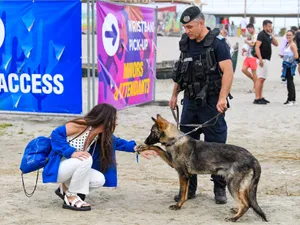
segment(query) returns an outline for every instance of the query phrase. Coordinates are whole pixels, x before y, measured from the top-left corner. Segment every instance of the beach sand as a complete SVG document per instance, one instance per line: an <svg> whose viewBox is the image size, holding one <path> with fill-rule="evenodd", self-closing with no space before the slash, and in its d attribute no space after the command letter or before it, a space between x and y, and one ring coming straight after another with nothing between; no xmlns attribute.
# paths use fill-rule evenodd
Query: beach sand
<svg viewBox="0 0 300 225"><path fill-rule="evenodd" d="M43 224L110 224L115 225L128 224L132 225L161 224L179 225L186 224L199 224L208 225L235 224L228 222L224 222L224 218L230 216L230 208L234 207L235 203L227 191L228 203L224 205L215 205L210 175L198 175L198 185L197 198L186 202L180 211L172 211L167 208L174 203L173 196L178 193L179 186L177 173L159 158L147 160L140 157L139 163L136 162L135 154L123 152L117 152L118 171L119 184L117 188L101 188L90 193L86 200L93 207L91 212L78 212L62 209L62 201L53 193L58 184L43 184L40 177L36 191L32 198L27 198L23 192L19 167L24 148L32 138L42 135L49 135L54 128L72 118L69 117L26 116L7 114L0 114L0 142L1 146L0 157L0 182L1 186L0 201L0 224L38 225ZM300 119L300 105L293 107L286 107L282 104L286 99L286 85L280 82L281 60L277 55L278 49L274 48L270 73L265 85L264 96L272 102L267 105L253 105L254 95L246 92L253 87L251 83L240 71L243 60L240 56L231 92L234 98L231 102L231 108L227 111L226 116L228 127L228 143L241 146L247 149L260 161L262 169L261 180L258 187L258 202L272 225L293 225L300 224L300 148L299 143ZM159 113L169 121L175 122L168 107L152 106L133 107L119 111L118 116L119 120L115 135L127 139L133 139L142 144L149 133L152 123L151 117ZM169 100L173 85L172 80L156 80L156 100ZM248 225L265 223L250 209L237 223ZM175 60L177 52L170 52L162 47L167 42L177 44L178 38L160 38L158 44L159 49L158 58L163 59L163 53L172 55ZM25 174L25 183L30 192L35 182L35 173ZM297 74L295 82L298 97L300 93L300 80ZM83 85L86 91L86 79L83 79ZM239 41L241 46L241 40L234 38L232 42ZM84 93L84 101L87 93Z"/></svg>

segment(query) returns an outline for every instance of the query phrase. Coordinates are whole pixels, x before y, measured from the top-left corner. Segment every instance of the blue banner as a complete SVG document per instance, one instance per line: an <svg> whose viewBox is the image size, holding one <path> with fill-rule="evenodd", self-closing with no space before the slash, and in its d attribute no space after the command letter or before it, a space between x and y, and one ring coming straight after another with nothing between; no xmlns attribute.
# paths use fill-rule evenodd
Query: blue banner
<svg viewBox="0 0 300 225"><path fill-rule="evenodd" d="M0 0L0 110L52 113L71 113L80 114L82 111L82 81L81 58L81 2L77 0L54 1L40 0L31 1L25 0L14 1L8 0L4 1Z"/></svg>

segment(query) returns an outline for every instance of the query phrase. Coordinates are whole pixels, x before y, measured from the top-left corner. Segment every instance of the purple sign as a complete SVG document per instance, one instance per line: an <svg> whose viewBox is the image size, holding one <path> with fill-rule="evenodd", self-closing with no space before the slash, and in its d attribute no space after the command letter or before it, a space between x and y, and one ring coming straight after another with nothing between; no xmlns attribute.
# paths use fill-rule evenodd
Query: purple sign
<svg viewBox="0 0 300 225"><path fill-rule="evenodd" d="M99 91L98 103L109 103L113 105L118 109L147 102L152 101L156 74L155 67L155 37L156 33L155 22L155 9L151 8L116 4L104 2L97 2L97 21L98 63Z"/></svg>

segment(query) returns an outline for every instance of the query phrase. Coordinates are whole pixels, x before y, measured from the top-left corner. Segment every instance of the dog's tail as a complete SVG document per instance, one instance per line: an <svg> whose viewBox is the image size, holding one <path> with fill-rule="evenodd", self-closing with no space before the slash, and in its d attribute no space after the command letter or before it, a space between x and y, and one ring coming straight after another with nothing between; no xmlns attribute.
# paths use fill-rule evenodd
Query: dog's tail
<svg viewBox="0 0 300 225"><path fill-rule="evenodd" d="M254 164L252 168L253 170L253 177L251 181L250 186L248 198L249 202L249 206L253 208L253 209L264 221L268 222L268 221L265 214L260 207L257 202L257 196L256 198L258 184L260 177L261 172L261 168L258 161L256 160L254 160Z"/></svg>

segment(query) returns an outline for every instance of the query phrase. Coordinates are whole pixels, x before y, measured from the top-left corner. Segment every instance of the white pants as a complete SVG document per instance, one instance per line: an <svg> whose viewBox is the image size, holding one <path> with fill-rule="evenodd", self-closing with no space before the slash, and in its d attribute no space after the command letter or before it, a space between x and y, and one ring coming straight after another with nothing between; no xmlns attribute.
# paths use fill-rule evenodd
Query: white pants
<svg viewBox="0 0 300 225"><path fill-rule="evenodd" d="M63 157L61 160L58 173L58 177L57 182L60 183L64 183L68 187L68 191L74 193L88 194L91 187L92 188L98 188L103 186L105 182L105 178L103 174L96 170L91 168L93 160L91 156L87 159L81 160L77 158L71 158L67 159Z"/></svg>

